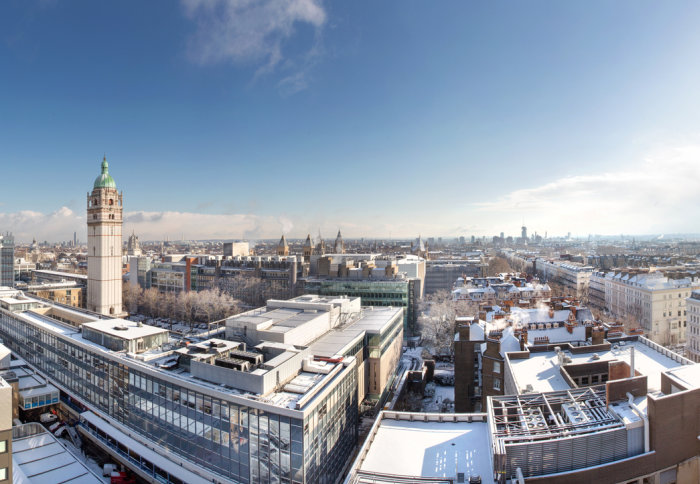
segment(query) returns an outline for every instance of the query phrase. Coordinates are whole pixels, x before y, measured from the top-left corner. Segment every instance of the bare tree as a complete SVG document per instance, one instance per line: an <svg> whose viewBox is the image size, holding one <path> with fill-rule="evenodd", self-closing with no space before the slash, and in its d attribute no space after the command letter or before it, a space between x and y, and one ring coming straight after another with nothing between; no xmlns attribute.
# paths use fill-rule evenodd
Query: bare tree
<svg viewBox="0 0 700 484"><path fill-rule="evenodd" d="M451 293L447 291L439 291L426 297L422 306L421 314L418 321L424 345L432 350L433 354L449 354L451 350L454 336L454 323L456 315L455 306Z"/></svg>
<svg viewBox="0 0 700 484"><path fill-rule="evenodd" d="M488 263L487 274L489 276L495 276L501 273L505 273L512 272L512 269L508 262L505 258L499 256L495 256L490 259Z"/></svg>
<svg viewBox="0 0 700 484"><path fill-rule="evenodd" d="M140 307L142 312L146 315L150 317L156 317L158 313L158 302L161 296L159 291L155 288L150 288L142 291L141 303Z"/></svg>
<svg viewBox="0 0 700 484"><path fill-rule="evenodd" d="M191 325L194 320L194 308L197 297L197 293L183 291L178 294L177 303L177 317L184 322Z"/></svg>
<svg viewBox="0 0 700 484"><path fill-rule="evenodd" d="M141 296L142 291L139 285L128 282L123 285L123 302L126 309L129 313L134 313L138 312L139 308L139 303Z"/></svg>

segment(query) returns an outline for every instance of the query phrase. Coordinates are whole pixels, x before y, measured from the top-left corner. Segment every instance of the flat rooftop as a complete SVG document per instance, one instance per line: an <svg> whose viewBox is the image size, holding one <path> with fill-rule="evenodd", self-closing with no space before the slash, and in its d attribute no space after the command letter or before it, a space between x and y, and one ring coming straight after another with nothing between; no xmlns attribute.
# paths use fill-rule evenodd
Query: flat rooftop
<svg viewBox="0 0 700 484"><path fill-rule="evenodd" d="M107 319L82 324L82 328L87 328L116 337L129 340L141 338L157 334L168 333L168 330L123 319Z"/></svg>
<svg viewBox="0 0 700 484"><path fill-rule="evenodd" d="M402 314L404 308L396 307L376 307L372 309L363 308L362 317L350 323L343 327L334 329L323 335L310 345L310 353L316 356L332 357L341 353L350 344L355 340L364 332L376 334L380 333L393 321L395 316Z"/></svg>
<svg viewBox="0 0 700 484"><path fill-rule="evenodd" d="M667 374L682 384L688 389L696 388L700 387L700 365L686 365L668 371Z"/></svg>
<svg viewBox="0 0 700 484"><path fill-rule="evenodd" d="M285 332L302 325L318 317L320 313L313 311L305 311L302 309L280 308L269 311L264 310L259 313L251 314L246 314L232 318L234 321L249 323L257 325L270 321L273 325L265 329L266 331Z"/></svg>
<svg viewBox="0 0 700 484"><path fill-rule="evenodd" d="M391 418L394 413L400 418L405 418L406 413L385 412L372 440L368 444L366 455L357 462L355 470L365 476L352 482L373 482L369 474L373 473L412 477L456 479L458 473L464 473L465 482L469 482L469 476L480 476L484 484L493 484L492 452L489 443L489 428L486 421L440 421L438 414L424 414L426 418L434 417L436 421L418 421L402 420ZM460 414L452 414L453 419ZM375 482L391 482L379 480Z"/></svg>
<svg viewBox="0 0 700 484"><path fill-rule="evenodd" d="M311 371L305 371L300 368L298 373L290 382L292 391L281 391L262 394L223 384L217 384L197 378L183 367L173 367L177 357L176 338L170 338L168 344L162 347L148 350L133 358L123 352L113 351L99 344L84 338L78 326L72 326L35 311L24 311L13 316L53 333L69 339L97 353L103 353L125 361L131 367L143 367L206 389L283 408L303 410L305 405L313 401L317 397L309 395L333 381L342 370L318 373ZM148 325L139 326L136 322L119 319L90 321L81 325L128 339L161 333L170 333L166 330ZM287 359L291 355L283 352L265 363L269 364ZM221 340L227 345L239 346L241 342ZM113 330L115 325L125 324L127 330ZM345 367L353 363L349 360L342 363L334 363L334 367L339 365ZM193 346L203 342L194 337L187 339L194 342ZM250 373L269 371L264 369L257 369ZM383 310L396 310L393 308L381 308ZM53 305L45 303L47 307L53 308ZM318 313L308 313L318 317ZM297 405L303 400L301 408ZM11 365L16 366L14 360Z"/></svg>
<svg viewBox="0 0 700 484"><path fill-rule="evenodd" d="M75 279L79 279L87 281L88 276L84 274L73 273L58 271L45 270L41 269L37 269L33 271L33 272L39 275L50 275L62 277L66 277Z"/></svg>
<svg viewBox="0 0 700 484"><path fill-rule="evenodd" d="M613 344L610 350L591 350L591 352L576 354L567 351L563 351L572 361L566 365L572 365L602 361L623 361L630 365L631 348L635 348L635 370L641 374L647 376L648 391L659 391L661 387L661 373L667 370L683 366L682 359L678 361L639 340L617 343ZM530 353L530 357L526 359L509 359L516 384L520 393L524 392L528 385L532 385L532 392L545 392L566 390L571 388L560 372L557 353L552 351ZM594 359L594 354L598 354L598 359Z"/></svg>

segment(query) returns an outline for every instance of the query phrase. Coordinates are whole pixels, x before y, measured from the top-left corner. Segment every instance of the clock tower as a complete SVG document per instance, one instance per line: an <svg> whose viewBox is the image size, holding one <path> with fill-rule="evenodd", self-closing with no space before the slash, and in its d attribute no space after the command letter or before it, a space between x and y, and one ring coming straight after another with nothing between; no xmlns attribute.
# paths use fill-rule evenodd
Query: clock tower
<svg viewBox="0 0 700 484"><path fill-rule="evenodd" d="M122 315L122 194L117 191L115 182L108 170L108 163L104 157L101 167L101 173L95 180L92 192L87 195L88 261L87 309L105 315L118 317Z"/></svg>

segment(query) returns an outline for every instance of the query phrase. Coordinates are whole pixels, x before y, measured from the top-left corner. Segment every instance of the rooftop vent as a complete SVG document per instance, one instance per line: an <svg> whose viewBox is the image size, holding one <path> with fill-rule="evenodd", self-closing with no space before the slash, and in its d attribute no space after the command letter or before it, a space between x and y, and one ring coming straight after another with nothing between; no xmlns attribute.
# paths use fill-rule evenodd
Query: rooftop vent
<svg viewBox="0 0 700 484"><path fill-rule="evenodd" d="M119 331L127 331L128 329L128 327L124 325L117 325L119 326L114 326L113 329Z"/></svg>

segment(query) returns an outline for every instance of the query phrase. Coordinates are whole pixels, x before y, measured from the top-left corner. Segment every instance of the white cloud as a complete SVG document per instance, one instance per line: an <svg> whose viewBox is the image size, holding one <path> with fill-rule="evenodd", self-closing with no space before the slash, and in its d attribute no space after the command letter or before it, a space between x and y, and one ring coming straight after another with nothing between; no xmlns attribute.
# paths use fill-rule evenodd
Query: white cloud
<svg viewBox="0 0 700 484"><path fill-rule="evenodd" d="M219 239L242 238L250 239L279 237L280 233L288 233L294 226L292 221L285 217L261 216L249 214L206 214L186 212L157 212L138 211L124 213L123 233L125 238L133 230L143 240L179 239L183 237L190 239ZM0 213L0 227L13 233L17 241L27 242L35 238L40 241L46 240L50 241L71 240L75 230L82 241L86 241L86 214L77 214L64 206L58 210L47 214L31 211L23 211L12 213Z"/></svg>
<svg viewBox="0 0 700 484"><path fill-rule="evenodd" d="M81 217L65 206L53 212L46 214L28 210L11 213L0 213L0 226L5 230L13 232L17 241L30 241L34 238L40 241L47 240L51 241L72 239L73 232L77 230L80 235L80 230L85 224L85 217Z"/></svg>
<svg viewBox="0 0 700 484"><path fill-rule="evenodd" d="M250 64L256 66L256 77L274 72L277 68L287 71L278 85L283 92L292 93L305 88L308 83L308 72L320 54L320 32L326 21L326 13L319 0L182 0L187 16L197 23L196 33L189 39L188 52L193 61L205 64L229 61L239 64ZM297 24L306 24L315 30L313 44L305 54L296 59L287 59L283 51L283 44L294 36Z"/></svg>
<svg viewBox="0 0 700 484"><path fill-rule="evenodd" d="M602 234L630 233L635 234L671 232L676 233L700 233L700 223L695 213L700 204L700 146L692 145L662 151L633 166L622 170L596 174L564 177L538 186L516 190L492 201L475 204L475 216L482 226L489 227L493 233L499 232L501 227L517 227L523 221L541 234L545 232L560 234L570 231L575 234L597 233Z"/></svg>

